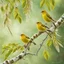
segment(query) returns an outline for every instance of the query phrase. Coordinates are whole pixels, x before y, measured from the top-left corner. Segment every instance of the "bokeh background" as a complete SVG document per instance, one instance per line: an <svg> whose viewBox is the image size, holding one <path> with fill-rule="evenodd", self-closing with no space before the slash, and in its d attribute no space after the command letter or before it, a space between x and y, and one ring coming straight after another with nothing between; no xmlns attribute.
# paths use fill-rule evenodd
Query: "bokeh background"
<svg viewBox="0 0 64 64"><path fill-rule="evenodd" d="M1 12L0 15L0 62L1 64L4 60L5 53L3 56L2 51L2 45L10 43L18 43L19 45L23 45L23 43L20 39L20 34L23 33L29 36L30 37L34 34L38 32L37 28L36 27L36 22L39 21L40 21L45 24L45 23L41 16L41 12L42 10L46 10L55 20L58 20L64 12L64 0L55 0L56 4L55 8L54 9L54 10L49 11L47 7L46 6L45 4L41 9L39 5L40 5L40 1L38 0L33 0L32 3L32 9L29 15L28 17L27 15L27 19L25 16L22 12L22 10L20 6L19 7L20 13L22 14L23 20L21 24L12 18L12 22L10 26L10 28L13 34L13 35L12 37L6 26L3 25L3 18L4 18ZM57 53L57 52L53 46L52 45L51 49L49 49L45 46L46 40L40 51L38 55L39 56L33 56L29 55L25 57L21 60L20 60L17 62L13 64L22 64L20 63L25 64L64 64L64 48L60 48L61 52L60 50L60 53ZM45 35L46 37L46 34L43 34L40 36L36 39L35 38L35 42L38 44L35 46L32 44L30 52L31 52L35 53L38 48L40 43L41 43L44 38ZM58 28L57 33L61 36L58 36L58 38L64 46L64 24L63 24ZM46 61L43 56L43 52L44 50L48 50L50 54L50 56L49 60ZM14 53L9 56L8 59L12 58L13 57L14 57L20 53L20 51L18 51ZM49 24L48 25L49 27Z"/></svg>

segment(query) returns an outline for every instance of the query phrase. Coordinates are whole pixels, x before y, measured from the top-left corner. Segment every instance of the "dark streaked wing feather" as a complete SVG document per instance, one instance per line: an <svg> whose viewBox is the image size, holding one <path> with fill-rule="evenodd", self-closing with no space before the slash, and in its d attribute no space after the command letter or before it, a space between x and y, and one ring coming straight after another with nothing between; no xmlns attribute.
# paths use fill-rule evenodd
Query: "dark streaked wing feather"
<svg viewBox="0 0 64 64"><path fill-rule="evenodd" d="M40 24L43 26L49 29L46 25Z"/></svg>
<svg viewBox="0 0 64 64"><path fill-rule="evenodd" d="M51 16L47 13L46 13L48 18L49 18L54 21Z"/></svg>
<svg viewBox="0 0 64 64"><path fill-rule="evenodd" d="M30 39L27 35L26 38Z"/></svg>

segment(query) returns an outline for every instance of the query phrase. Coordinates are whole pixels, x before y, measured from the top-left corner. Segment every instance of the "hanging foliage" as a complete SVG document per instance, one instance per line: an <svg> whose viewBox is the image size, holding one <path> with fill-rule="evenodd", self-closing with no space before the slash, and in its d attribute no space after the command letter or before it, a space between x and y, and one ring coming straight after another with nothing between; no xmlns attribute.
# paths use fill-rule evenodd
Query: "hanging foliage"
<svg viewBox="0 0 64 64"><path fill-rule="evenodd" d="M42 8L44 4L47 6L48 10L53 10L55 6L55 0L41 0L40 3L40 7Z"/></svg>
<svg viewBox="0 0 64 64"><path fill-rule="evenodd" d="M22 0L22 6L25 14L29 13L31 9L31 0Z"/></svg>
<svg viewBox="0 0 64 64"><path fill-rule="evenodd" d="M20 50L21 52L24 48L25 47L18 45L20 44L14 43L8 43L10 44L3 45L2 48L2 54L6 53L5 54L5 61L9 56L10 54Z"/></svg>

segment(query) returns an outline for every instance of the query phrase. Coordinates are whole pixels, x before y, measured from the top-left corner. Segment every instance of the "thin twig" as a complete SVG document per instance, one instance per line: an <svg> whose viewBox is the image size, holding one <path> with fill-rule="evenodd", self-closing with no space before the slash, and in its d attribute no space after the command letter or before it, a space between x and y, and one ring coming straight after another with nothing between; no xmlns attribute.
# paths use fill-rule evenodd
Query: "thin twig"
<svg viewBox="0 0 64 64"><path fill-rule="evenodd" d="M7 26L7 27L11 35L13 36L13 35L8 25Z"/></svg>
<svg viewBox="0 0 64 64"><path fill-rule="evenodd" d="M26 54L33 55L38 55L39 52L42 47L43 43L44 43L48 36L47 34L46 36L43 40L38 49L36 52L37 53L29 53L29 52Z"/></svg>
<svg viewBox="0 0 64 64"><path fill-rule="evenodd" d="M46 36L40 45L39 49L37 50L36 55L37 55L41 48L46 39L47 39L48 35L46 35Z"/></svg>

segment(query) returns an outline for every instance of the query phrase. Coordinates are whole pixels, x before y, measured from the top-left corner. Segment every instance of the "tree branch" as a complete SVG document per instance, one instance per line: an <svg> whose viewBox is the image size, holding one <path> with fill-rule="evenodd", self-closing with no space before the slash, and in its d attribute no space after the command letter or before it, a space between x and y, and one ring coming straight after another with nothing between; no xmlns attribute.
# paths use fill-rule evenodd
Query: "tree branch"
<svg viewBox="0 0 64 64"><path fill-rule="evenodd" d="M34 39L41 35L43 32L39 32L32 36L31 39L27 45L26 49L23 52L21 52L21 54L18 55L19 55L9 60L4 61L2 64L12 64L12 63L15 63L17 61L23 58L23 57L27 55L26 51L27 52L27 50L30 45ZM55 26L52 25L51 28L49 28L49 31L54 32L56 28L57 29L63 23L63 20L64 20L64 14L59 18L59 20L57 20L57 22L55 22ZM39 51L40 50L42 45L43 45L43 41L40 46L39 49L37 50L36 54L38 54ZM45 42L46 38L44 39ZM55 27L56 26L56 27Z"/></svg>
<svg viewBox="0 0 64 64"><path fill-rule="evenodd" d="M43 39L43 40L38 49L36 52L37 53L28 53L30 52L26 53L30 55L36 55L34 56L38 55L39 52L42 46L46 39L47 39L48 35Z"/></svg>

